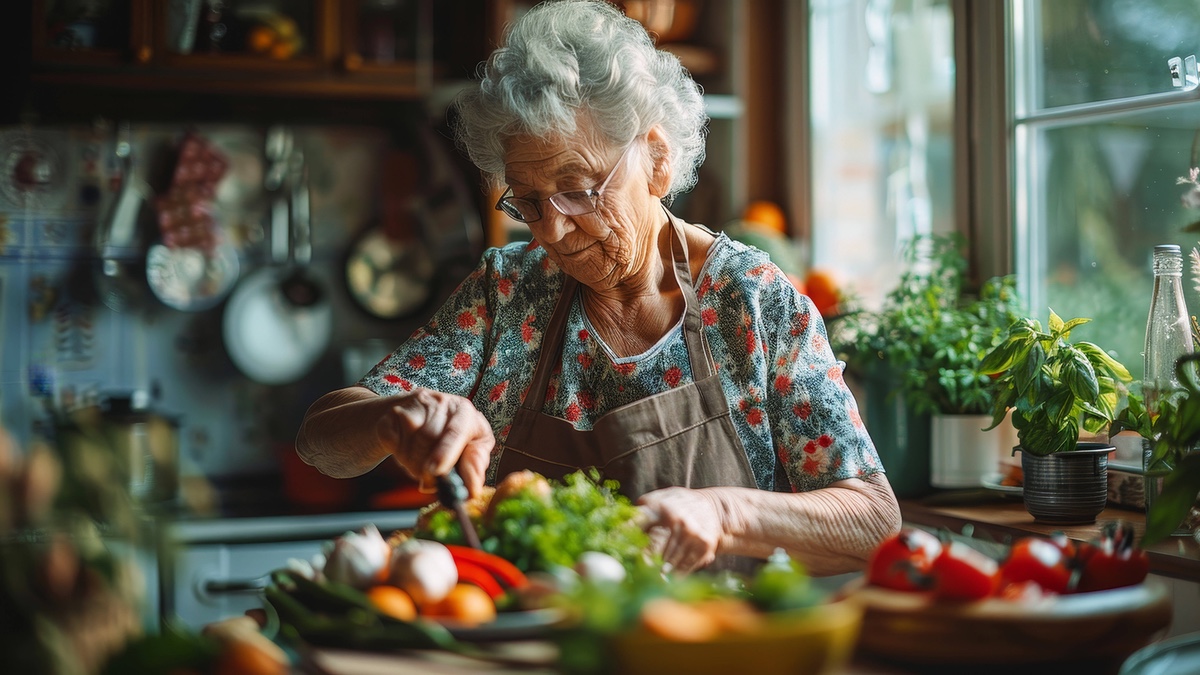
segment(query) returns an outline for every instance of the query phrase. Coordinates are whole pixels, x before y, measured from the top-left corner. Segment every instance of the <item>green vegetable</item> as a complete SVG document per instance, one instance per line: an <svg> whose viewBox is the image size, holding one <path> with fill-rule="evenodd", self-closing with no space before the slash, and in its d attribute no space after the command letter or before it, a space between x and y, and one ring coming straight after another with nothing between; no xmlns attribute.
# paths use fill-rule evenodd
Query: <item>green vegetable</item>
<svg viewBox="0 0 1200 675"><path fill-rule="evenodd" d="M385 616L378 612L364 594L346 585L328 581L315 582L286 570L272 572L272 583L264 592L265 599L278 616L286 634L313 644L337 647L367 649L438 648L462 651L463 647L441 624L425 621L405 622Z"/></svg>
<svg viewBox="0 0 1200 675"><path fill-rule="evenodd" d="M629 569L640 560L650 540L638 523L639 510L619 492L616 481L601 481L597 471L578 471L565 477L563 481L550 481L551 491L549 500L527 489L497 504L490 523L476 522L483 549L513 562L522 571L549 570L556 566L573 567L583 552L596 551L610 554ZM447 543L462 543L462 535L454 514L444 511L434 514L417 536Z"/></svg>

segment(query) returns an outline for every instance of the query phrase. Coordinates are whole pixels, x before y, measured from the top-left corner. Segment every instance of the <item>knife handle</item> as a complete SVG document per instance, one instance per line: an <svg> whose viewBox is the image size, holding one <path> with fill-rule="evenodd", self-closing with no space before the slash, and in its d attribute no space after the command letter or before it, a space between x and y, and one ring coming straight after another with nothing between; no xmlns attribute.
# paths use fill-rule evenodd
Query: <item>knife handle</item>
<svg viewBox="0 0 1200 675"><path fill-rule="evenodd" d="M468 499L469 494L464 482L456 469L452 468L449 473L436 477L438 501L444 506L453 509L455 505L464 502Z"/></svg>

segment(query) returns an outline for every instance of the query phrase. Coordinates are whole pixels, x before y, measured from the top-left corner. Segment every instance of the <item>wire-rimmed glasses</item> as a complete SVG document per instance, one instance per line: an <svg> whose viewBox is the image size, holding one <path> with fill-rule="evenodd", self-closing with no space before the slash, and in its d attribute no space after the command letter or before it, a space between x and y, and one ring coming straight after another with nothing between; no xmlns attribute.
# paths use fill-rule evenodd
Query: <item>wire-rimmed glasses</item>
<svg viewBox="0 0 1200 675"><path fill-rule="evenodd" d="M494 207L515 220L526 223L535 222L542 217L539 201L548 201L562 214L568 216L578 216L594 212L599 199L619 168L624 162L634 144L630 143L625 148L620 157L599 186L594 189L563 191L541 200L511 196L513 191L510 186Z"/></svg>

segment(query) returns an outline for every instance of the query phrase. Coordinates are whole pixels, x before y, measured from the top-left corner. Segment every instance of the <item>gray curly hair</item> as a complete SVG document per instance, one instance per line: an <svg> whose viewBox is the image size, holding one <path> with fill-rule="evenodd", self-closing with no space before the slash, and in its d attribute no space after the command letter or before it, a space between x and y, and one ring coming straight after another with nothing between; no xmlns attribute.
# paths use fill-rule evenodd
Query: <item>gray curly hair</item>
<svg viewBox="0 0 1200 675"><path fill-rule="evenodd" d="M540 137L573 135L579 113L586 112L601 134L615 146L622 146L659 124L668 141L672 177L667 199L694 186L705 154L706 117L701 90L674 55L656 49L647 31L604 0L556 0L535 6L508 28L505 46L497 49L479 69L480 85L461 93L453 103L458 115L453 127L457 143L494 184L503 185L505 141L519 134Z"/></svg>

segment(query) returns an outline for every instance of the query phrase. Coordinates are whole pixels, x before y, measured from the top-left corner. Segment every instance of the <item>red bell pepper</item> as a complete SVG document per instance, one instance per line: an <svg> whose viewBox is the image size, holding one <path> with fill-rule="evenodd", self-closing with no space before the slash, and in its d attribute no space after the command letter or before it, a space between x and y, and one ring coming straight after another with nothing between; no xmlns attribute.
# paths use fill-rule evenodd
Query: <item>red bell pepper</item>
<svg viewBox="0 0 1200 675"><path fill-rule="evenodd" d="M480 550L458 545L446 544L447 547L456 563L463 561L471 562L489 572L504 586L511 589L520 588L526 585L528 581L524 573L510 562L496 555Z"/></svg>

